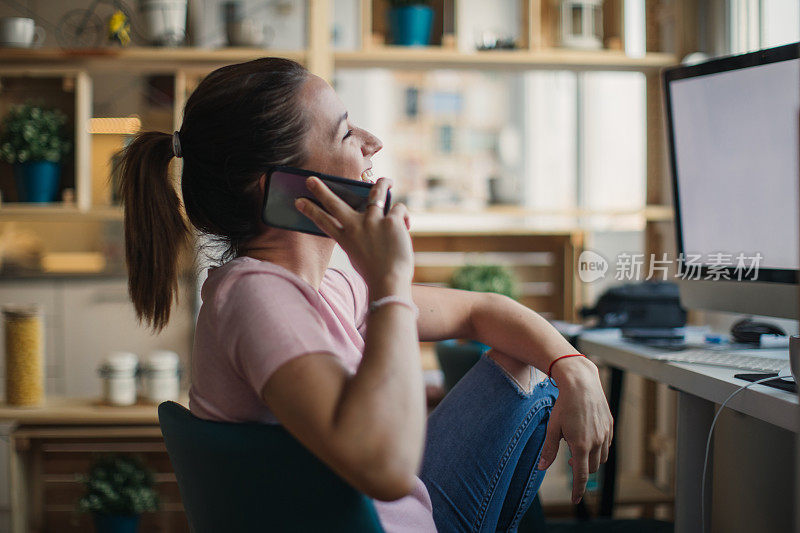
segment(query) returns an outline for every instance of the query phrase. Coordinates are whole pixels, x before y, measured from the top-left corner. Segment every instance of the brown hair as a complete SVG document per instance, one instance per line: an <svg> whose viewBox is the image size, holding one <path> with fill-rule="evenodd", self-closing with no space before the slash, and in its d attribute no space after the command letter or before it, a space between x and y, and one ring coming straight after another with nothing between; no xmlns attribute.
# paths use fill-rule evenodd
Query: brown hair
<svg viewBox="0 0 800 533"><path fill-rule="evenodd" d="M243 245L259 232L260 197L258 183L260 175L273 165L301 166L306 157L302 146L308 123L296 96L309 74L304 67L293 61L280 58L263 58L217 69L202 80L185 105L183 123L178 134L183 162L181 189L186 216L198 231L225 245L226 250L220 259L224 261L239 255ZM181 203L167 169L173 156L172 134L146 130L136 135L115 165L114 173L120 177L124 216L125 240L130 295L138 317L159 331L167 324L173 297L177 298L179 253L188 240L189 230L181 211Z"/></svg>

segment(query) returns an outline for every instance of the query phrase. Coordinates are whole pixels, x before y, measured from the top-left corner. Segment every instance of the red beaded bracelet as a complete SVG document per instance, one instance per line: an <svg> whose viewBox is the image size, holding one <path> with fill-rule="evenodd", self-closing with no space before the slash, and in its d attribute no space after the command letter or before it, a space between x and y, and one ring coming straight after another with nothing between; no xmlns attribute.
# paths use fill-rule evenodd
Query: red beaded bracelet
<svg viewBox="0 0 800 533"><path fill-rule="evenodd" d="M552 379L552 369L554 364L563 359L571 357L575 357L579 356L581 357L585 357L585 355L580 353L576 353L574 354L569 354L561 356L552 361L549 366L547 374L549 376L547 377Z"/></svg>

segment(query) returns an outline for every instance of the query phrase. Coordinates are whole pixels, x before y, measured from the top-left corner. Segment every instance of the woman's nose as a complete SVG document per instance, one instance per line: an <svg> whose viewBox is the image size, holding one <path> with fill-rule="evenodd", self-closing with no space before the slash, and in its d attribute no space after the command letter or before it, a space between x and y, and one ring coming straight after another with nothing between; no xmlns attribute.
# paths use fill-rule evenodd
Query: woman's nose
<svg viewBox="0 0 800 533"><path fill-rule="evenodd" d="M377 152L382 149L383 145L380 139L368 132L364 131L365 137L364 141L362 145L362 154L366 157L372 156Z"/></svg>

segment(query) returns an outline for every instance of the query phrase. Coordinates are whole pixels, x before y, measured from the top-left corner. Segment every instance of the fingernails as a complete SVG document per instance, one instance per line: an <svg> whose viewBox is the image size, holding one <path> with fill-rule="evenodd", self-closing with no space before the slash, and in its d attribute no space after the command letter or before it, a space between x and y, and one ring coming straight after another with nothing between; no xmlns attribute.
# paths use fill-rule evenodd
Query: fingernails
<svg viewBox="0 0 800 533"><path fill-rule="evenodd" d="M305 200L301 198L297 198L294 203L295 203L295 207L299 210L302 211L304 210L306 206L306 202Z"/></svg>
<svg viewBox="0 0 800 533"><path fill-rule="evenodd" d="M319 182L318 178L314 177L316 176L312 176L307 179L306 183L309 188L313 188L317 186Z"/></svg>

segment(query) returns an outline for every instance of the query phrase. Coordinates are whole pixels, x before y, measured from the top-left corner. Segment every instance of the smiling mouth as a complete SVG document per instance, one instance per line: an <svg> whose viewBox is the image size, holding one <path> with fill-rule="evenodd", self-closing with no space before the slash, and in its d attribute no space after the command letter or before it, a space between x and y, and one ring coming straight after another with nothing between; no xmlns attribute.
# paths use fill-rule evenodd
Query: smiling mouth
<svg viewBox="0 0 800 533"><path fill-rule="evenodd" d="M371 169L370 167L370 169L366 169L361 175L361 180L370 183L374 183L374 180L372 179L373 173Z"/></svg>

